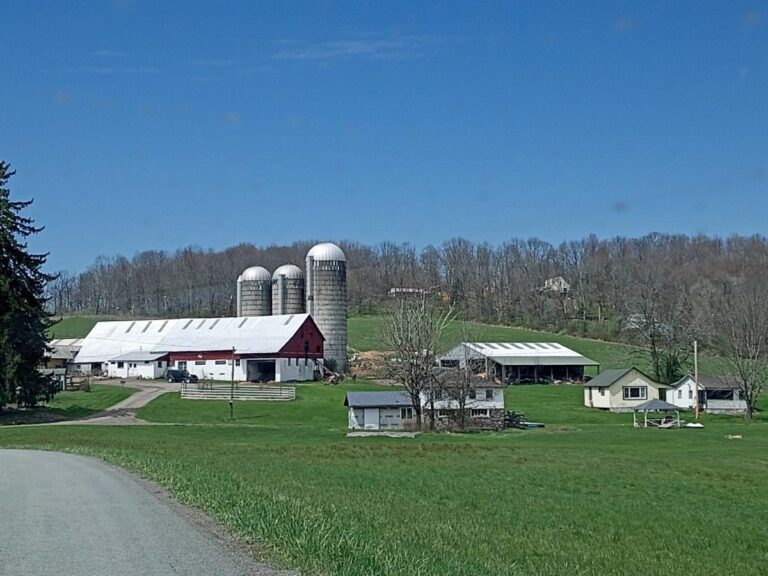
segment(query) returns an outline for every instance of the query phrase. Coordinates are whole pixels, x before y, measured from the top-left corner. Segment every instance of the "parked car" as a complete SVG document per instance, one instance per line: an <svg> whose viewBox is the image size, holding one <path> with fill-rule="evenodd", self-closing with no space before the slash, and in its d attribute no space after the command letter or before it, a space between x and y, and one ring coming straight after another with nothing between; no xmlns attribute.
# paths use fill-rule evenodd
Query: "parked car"
<svg viewBox="0 0 768 576"><path fill-rule="evenodd" d="M198 376L190 374L187 370L171 369L166 370L166 378L169 383L178 382L190 383L194 383L198 382Z"/></svg>

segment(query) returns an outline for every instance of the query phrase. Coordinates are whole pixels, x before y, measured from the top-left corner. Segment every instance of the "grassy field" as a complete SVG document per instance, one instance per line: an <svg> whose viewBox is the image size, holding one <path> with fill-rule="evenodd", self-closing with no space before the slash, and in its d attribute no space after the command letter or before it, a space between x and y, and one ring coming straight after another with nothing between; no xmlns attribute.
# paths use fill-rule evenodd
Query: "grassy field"
<svg viewBox="0 0 768 576"><path fill-rule="evenodd" d="M51 402L33 410L9 410L0 412L0 425L7 424L30 422L45 422L78 419L97 413L123 400L133 393L134 389L122 387L102 385L93 385L91 392L75 391L61 392L56 395Z"/></svg>
<svg viewBox="0 0 768 576"><path fill-rule="evenodd" d="M315 574L534 575L679 574L764 574L768 556L768 420L747 424L739 417L705 417L703 430L634 430L629 415L606 414L581 406L582 389L574 386L523 386L508 389L508 406L548 425L542 430L468 434L425 434L415 439L345 438L346 412L342 404L346 390L375 387L360 381L333 387L316 384L298 386L298 400L290 403L237 403L235 422L229 422L227 402L183 401L174 395L162 396L138 414L152 421L181 422L178 426L81 428L0 429L0 445L65 450L97 455L160 482L188 504L204 509L270 558Z"/></svg>
<svg viewBox="0 0 768 576"><path fill-rule="evenodd" d="M115 318L99 316L71 316L58 319L57 323L49 329L50 338L82 338L86 336L97 322L107 320L115 319Z"/></svg>

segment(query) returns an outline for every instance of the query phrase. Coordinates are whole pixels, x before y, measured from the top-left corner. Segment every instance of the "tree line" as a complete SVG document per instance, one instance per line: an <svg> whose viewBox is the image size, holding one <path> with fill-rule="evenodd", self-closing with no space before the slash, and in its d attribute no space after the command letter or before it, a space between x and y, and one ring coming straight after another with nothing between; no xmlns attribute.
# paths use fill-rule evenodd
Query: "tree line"
<svg viewBox="0 0 768 576"><path fill-rule="evenodd" d="M429 245L420 250L408 243L383 242L372 246L351 242L339 242L348 257L348 290L350 314L379 314L391 299L390 289L420 289L436 293L469 320L528 327L640 344L649 349L654 375L665 383L674 380L690 363L690 343L695 337L705 346L722 348L724 312L743 300L754 286L765 286L768 263L768 239L762 236L721 237L651 234L642 237L601 239L594 235L556 245L537 239L513 239L496 246L455 237L438 246ZM132 257L100 257L82 274L61 273L48 284L48 304L53 314L90 314L139 317L219 316L235 314L236 277L248 266L261 265L271 270L290 262L303 268L304 257L315 241L303 241L288 245L259 247L246 243L217 252L192 246L174 252L146 251ZM765 305L759 288L752 295L752 307Z"/></svg>

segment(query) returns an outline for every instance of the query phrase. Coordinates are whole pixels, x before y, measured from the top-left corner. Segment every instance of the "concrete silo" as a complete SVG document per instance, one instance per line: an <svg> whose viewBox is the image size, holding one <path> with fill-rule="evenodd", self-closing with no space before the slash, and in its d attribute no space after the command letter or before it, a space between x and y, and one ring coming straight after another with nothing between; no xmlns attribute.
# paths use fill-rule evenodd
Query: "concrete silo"
<svg viewBox="0 0 768 576"><path fill-rule="evenodd" d="M237 316L264 316L271 315L272 311L271 294L271 274L263 267L254 266L248 268L238 277L237 292Z"/></svg>
<svg viewBox="0 0 768 576"><path fill-rule="evenodd" d="M324 357L329 367L339 372L347 372L347 295L346 258L342 250L334 244L323 243L315 246L308 252L306 259L306 310L313 318L326 340Z"/></svg>
<svg viewBox="0 0 768 576"><path fill-rule="evenodd" d="M298 314L303 314L305 310L305 277L304 273L297 265L285 264L276 269L272 276L272 315Z"/></svg>

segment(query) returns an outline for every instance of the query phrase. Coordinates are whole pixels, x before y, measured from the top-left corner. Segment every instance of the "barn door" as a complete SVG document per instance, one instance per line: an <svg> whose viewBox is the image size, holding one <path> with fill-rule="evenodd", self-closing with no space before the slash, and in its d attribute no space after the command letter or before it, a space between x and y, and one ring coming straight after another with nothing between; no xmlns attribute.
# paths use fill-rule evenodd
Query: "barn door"
<svg viewBox="0 0 768 576"><path fill-rule="evenodd" d="M364 429L379 429L379 408L364 408Z"/></svg>

